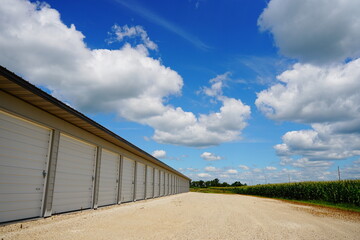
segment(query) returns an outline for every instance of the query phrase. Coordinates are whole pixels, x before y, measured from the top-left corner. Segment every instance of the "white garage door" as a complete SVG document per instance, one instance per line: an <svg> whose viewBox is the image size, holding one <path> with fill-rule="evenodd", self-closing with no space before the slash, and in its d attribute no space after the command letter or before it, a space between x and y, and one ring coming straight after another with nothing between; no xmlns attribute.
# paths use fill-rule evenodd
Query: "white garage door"
<svg viewBox="0 0 360 240"><path fill-rule="evenodd" d="M37 217L41 215L42 202L44 190L44 183L45 179L42 173L46 173L51 132L50 130L13 116L0 111L0 204L0 222L2 222L26 218Z"/></svg>
<svg viewBox="0 0 360 240"><path fill-rule="evenodd" d="M159 184L159 170L157 169L155 169L154 174L154 197L158 197L159 195L159 189L160 191Z"/></svg>
<svg viewBox="0 0 360 240"><path fill-rule="evenodd" d="M169 195L173 194L172 193L172 176L173 175L169 174Z"/></svg>
<svg viewBox="0 0 360 240"><path fill-rule="evenodd" d="M164 196L164 186L165 188L164 184L164 180L165 180L164 176L164 172L162 171L160 171L160 196Z"/></svg>
<svg viewBox="0 0 360 240"><path fill-rule="evenodd" d="M146 198L152 198L153 196L153 186L154 188L153 181L153 168L149 166L147 166L147 172L146 179L147 177L146 186Z"/></svg>
<svg viewBox="0 0 360 240"><path fill-rule="evenodd" d="M179 181L177 177L176 178L175 185L176 183L175 188L175 193L179 193Z"/></svg>
<svg viewBox="0 0 360 240"><path fill-rule="evenodd" d="M96 148L95 146L69 136L62 134L61 133L60 138L57 163L56 170L54 190L53 209L53 213L58 213L76 210L91 208L92 206L94 172L96 155Z"/></svg>
<svg viewBox="0 0 360 240"><path fill-rule="evenodd" d="M169 185L169 174L167 173L165 173L165 195L168 195L169 193L169 187L168 189Z"/></svg>
<svg viewBox="0 0 360 240"><path fill-rule="evenodd" d="M121 197L121 201L124 202L134 201L134 183L135 165L135 161L132 160L128 158L124 157L123 161L122 178Z"/></svg>
<svg viewBox="0 0 360 240"><path fill-rule="evenodd" d="M102 152L101 157L99 186L98 199L98 205L101 206L113 204L117 203L118 192L119 172L120 156L117 154L103 149Z"/></svg>
<svg viewBox="0 0 360 240"><path fill-rule="evenodd" d="M136 167L137 165L136 176L136 200L140 200L145 199L145 164L144 164L137 162Z"/></svg>

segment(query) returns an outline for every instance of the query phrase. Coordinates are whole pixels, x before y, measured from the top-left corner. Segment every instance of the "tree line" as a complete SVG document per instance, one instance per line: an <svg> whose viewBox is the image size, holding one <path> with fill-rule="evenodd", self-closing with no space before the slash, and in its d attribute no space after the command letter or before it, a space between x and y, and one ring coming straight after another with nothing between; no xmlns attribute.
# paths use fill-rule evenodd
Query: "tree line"
<svg viewBox="0 0 360 240"><path fill-rule="evenodd" d="M234 183L230 184L226 182L220 183L219 179L217 178L213 179L215 180L205 181L201 180L197 181L191 181L190 186L192 188L199 188L216 187L228 187L232 186L234 187L243 186L247 186L247 184L243 184L239 181L235 181Z"/></svg>

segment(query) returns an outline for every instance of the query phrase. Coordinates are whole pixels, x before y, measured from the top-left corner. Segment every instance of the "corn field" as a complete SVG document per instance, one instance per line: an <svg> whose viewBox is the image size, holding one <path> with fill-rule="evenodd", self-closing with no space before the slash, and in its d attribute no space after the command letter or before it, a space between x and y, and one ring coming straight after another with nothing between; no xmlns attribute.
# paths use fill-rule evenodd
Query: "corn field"
<svg viewBox="0 0 360 240"><path fill-rule="evenodd" d="M250 186L231 188L227 188L235 193L240 194L255 195L260 196L280 198L296 200L315 200L328 202L337 204L338 203L343 203L355 205L360 207L360 180L345 180L341 181L315 182L283 183L285 184L273 184Z"/></svg>

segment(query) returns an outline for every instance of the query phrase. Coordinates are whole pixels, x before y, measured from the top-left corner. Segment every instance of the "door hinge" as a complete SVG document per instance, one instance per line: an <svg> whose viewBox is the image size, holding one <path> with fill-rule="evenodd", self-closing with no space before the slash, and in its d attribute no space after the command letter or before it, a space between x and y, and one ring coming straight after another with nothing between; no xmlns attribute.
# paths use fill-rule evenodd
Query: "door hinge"
<svg viewBox="0 0 360 240"><path fill-rule="evenodd" d="M42 174L44 178L45 178L47 174L45 170L43 170Z"/></svg>

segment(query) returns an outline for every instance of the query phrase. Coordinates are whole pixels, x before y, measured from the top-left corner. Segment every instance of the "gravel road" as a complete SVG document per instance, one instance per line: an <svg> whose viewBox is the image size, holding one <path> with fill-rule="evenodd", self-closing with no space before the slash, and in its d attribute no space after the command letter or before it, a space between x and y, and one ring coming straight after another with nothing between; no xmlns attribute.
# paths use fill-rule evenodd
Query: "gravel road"
<svg viewBox="0 0 360 240"><path fill-rule="evenodd" d="M81 240L102 239L106 240L117 239L154 239L158 240L165 239L197 240L202 239L206 240L213 239L225 240L240 239L318 239L335 240L344 239L360 239L360 214L303 205L298 205L276 200L248 196L198 193L186 193L167 197L101 208L95 211L90 210L54 216L49 218L12 224L0 227L0 240L21 239L38 239L55 240L72 239Z"/></svg>

